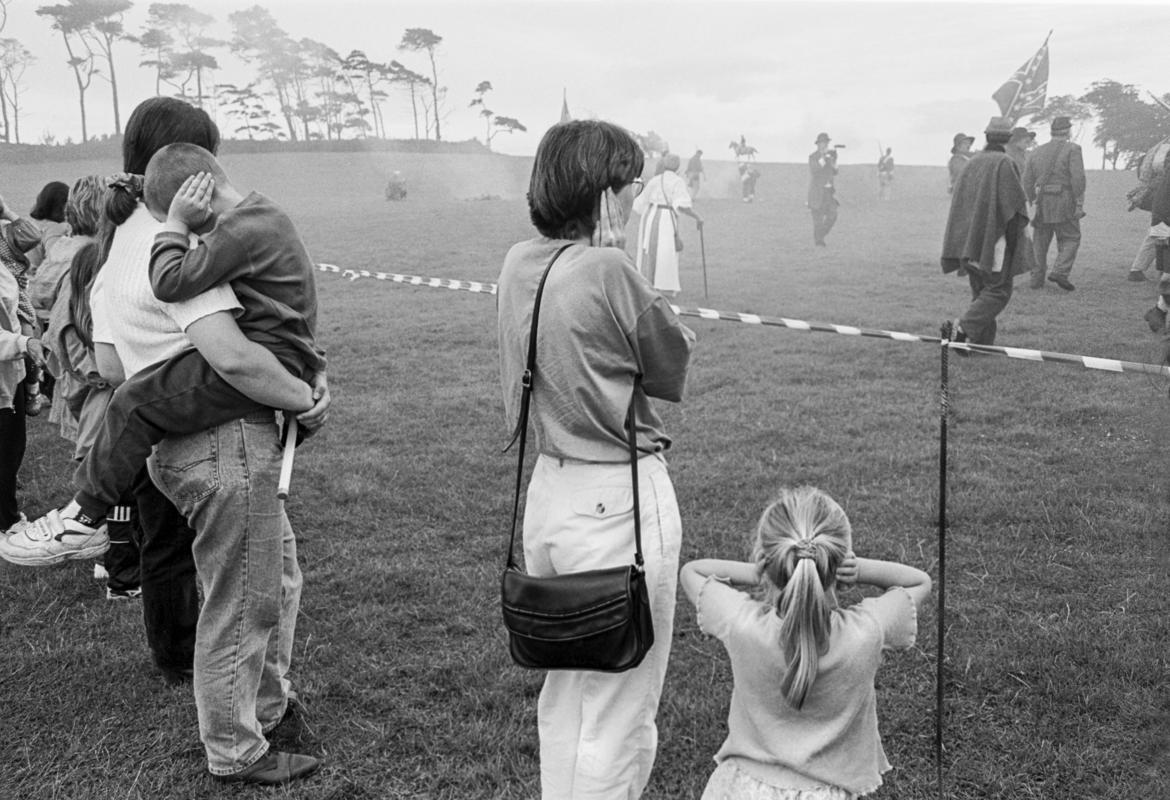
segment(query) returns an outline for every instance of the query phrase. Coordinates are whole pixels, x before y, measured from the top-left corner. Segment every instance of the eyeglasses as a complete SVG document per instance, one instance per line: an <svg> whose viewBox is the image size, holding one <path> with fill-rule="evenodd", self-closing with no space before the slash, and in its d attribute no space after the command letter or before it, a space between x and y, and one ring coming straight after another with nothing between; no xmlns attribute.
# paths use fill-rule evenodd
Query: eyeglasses
<svg viewBox="0 0 1170 800"><path fill-rule="evenodd" d="M633 196L636 197L644 190L644 181L639 177L635 177L631 183Z"/></svg>

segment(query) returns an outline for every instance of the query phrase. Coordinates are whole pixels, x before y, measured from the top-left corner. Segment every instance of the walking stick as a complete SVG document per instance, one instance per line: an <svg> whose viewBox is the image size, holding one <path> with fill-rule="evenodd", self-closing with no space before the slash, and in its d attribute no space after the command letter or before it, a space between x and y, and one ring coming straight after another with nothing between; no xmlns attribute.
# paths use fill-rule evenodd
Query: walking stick
<svg viewBox="0 0 1170 800"><path fill-rule="evenodd" d="M700 241L704 290L704 295L705 299L709 299L708 292L707 267L705 253L705 240L702 225L698 229Z"/></svg>
<svg viewBox="0 0 1170 800"><path fill-rule="evenodd" d="M282 501L288 499L297 436L298 424L295 416L289 416L283 449L283 458L278 483L277 498Z"/></svg>
<svg viewBox="0 0 1170 800"><path fill-rule="evenodd" d="M936 763L938 798L944 798L944 749L943 745L945 688L945 599L947 514L946 510L947 488L947 423L949 412L948 361L949 351L948 343L952 340L954 333L953 322L947 321L941 326L941 372L939 398L940 421L939 434L939 486L938 509L938 573L936 677L935 759Z"/></svg>

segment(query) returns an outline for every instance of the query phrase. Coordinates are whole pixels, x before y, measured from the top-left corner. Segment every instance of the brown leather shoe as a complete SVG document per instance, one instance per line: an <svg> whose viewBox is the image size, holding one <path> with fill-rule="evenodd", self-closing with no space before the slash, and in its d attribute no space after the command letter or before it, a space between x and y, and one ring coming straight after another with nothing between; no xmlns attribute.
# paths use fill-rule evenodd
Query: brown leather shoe
<svg viewBox="0 0 1170 800"><path fill-rule="evenodd" d="M1049 275L1048 280L1056 284L1065 291L1075 291L1075 286L1063 276L1059 275Z"/></svg>
<svg viewBox="0 0 1170 800"><path fill-rule="evenodd" d="M319 759L306 755L269 750L264 756L247 768L237 773L215 777L222 782L235 783L249 783L263 785L281 785L306 776L317 770L321 764Z"/></svg>

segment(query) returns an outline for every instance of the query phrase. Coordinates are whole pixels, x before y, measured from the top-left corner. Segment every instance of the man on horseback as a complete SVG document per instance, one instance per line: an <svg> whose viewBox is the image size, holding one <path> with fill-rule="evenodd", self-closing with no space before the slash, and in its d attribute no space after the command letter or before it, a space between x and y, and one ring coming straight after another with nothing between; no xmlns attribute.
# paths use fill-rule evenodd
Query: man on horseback
<svg viewBox="0 0 1170 800"><path fill-rule="evenodd" d="M757 149L753 146L747 144L745 135L741 134L740 142L731 141L728 147L735 152L737 162L741 165L748 162L754 162Z"/></svg>

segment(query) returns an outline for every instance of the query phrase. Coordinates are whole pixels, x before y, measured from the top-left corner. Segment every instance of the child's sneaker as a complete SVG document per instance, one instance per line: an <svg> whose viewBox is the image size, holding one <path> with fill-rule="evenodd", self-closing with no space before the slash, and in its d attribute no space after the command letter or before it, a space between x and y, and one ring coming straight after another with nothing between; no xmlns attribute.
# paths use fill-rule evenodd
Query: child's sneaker
<svg viewBox="0 0 1170 800"><path fill-rule="evenodd" d="M20 532L31 523L27 518L25 514L21 513L19 519L8 528L0 532L0 536L6 536Z"/></svg>
<svg viewBox="0 0 1170 800"><path fill-rule="evenodd" d="M140 598L142 593L140 588L127 589L116 589L107 587L106 598L109 601L122 601L136 599Z"/></svg>
<svg viewBox="0 0 1170 800"><path fill-rule="evenodd" d="M109 542L105 524L95 527L86 526L74 519L61 516L58 510L53 510L16 533L0 539L0 558L15 564L29 566L47 566L71 559L76 560L95 558L108 550Z"/></svg>

